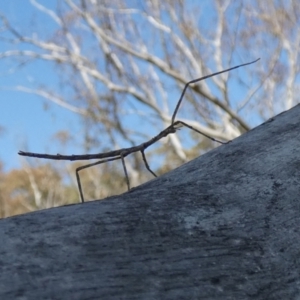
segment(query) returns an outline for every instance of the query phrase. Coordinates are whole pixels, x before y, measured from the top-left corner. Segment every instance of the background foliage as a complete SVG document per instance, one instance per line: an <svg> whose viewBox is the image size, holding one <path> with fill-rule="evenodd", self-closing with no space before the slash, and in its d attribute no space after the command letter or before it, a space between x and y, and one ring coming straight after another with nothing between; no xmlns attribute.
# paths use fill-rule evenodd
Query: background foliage
<svg viewBox="0 0 300 300"><path fill-rule="evenodd" d="M24 5L32 5L36 14L53 25L46 30L33 25L24 28L10 20L10 16L2 14L0 37L6 48L0 54L1 62L6 61L15 66L15 72L34 65L38 62L47 64L56 75L56 81L47 80L42 76L35 77L34 84L13 86L15 90L38 95L46 108L56 105L77 115L80 131L59 130L54 139L61 147L74 145L83 153L102 152L135 145L144 142L168 126L175 106L185 82L238 64L245 63L260 57L260 62L240 70L221 75L195 85L187 92L178 117L198 129L218 139L231 140L274 115L292 107L298 102L299 46L300 37L299 24L300 4L296 1L233 1L169 1L71 0L57 1L54 9L35 0L24 1ZM74 174L75 167L83 163L58 163L29 159L23 160L22 168L6 171L0 167L0 185L1 217L79 201ZM216 146L207 139L185 129L178 134L170 136L147 151L147 156L152 167L158 174L162 174ZM125 182L119 162L89 169L81 172L86 199L97 199L125 191ZM126 160L132 187L152 178L147 172L139 155L132 155Z"/></svg>

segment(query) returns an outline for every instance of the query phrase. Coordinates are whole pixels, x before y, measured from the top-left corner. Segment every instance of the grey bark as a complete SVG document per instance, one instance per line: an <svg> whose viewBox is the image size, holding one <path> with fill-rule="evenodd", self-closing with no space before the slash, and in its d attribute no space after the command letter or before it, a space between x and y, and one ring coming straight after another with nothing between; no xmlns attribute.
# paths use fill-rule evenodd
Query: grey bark
<svg viewBox="0 0 300 300"><path fill-rule="evenodd" d="M182 166L125 194L99 201L50 209L5 219L0 221L0 299L300 299L300 104L292 109L277 116L231 142L221 146Z"/></svg>

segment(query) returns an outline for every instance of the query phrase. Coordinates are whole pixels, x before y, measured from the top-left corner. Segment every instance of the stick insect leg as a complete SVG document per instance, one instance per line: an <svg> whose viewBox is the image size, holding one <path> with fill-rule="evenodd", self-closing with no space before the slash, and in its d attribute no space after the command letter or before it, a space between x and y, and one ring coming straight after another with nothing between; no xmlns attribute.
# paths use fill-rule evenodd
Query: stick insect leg
<svg viewBox="0 0 300 300"><path fill-rule="evenodd" d="M120 155L122 162L123 167L126 178L127 188L128 186L128 192L130 189L130 184L128 175L126 166L124 156L122 153Z"/></svg>
<svg viewBox="0 0 300 300"><path fill-rule="evenodd" d="M142 153L143 160L148 171L154 175L156 177L158 176L151 170L147 161L146 158L144 151L145 150L141 150L141 155Z"/></svg>
<svg viewBox="0 0 300 300"><path fill-rule="evenodd" d="M84 169L90 167L101 164L107 162L119 159L122 157L118 156L112 158L99 161L76 168L76 175L78 187L80 195L81 201L83 203L85 202L82 190L81 182L80 180L79 171Z"/></svg>
<svg viewBox="0 0 300 300"><path fill-rule="evenodd" d="M176 121L173 125L174 125L175 128L176 126L176 125L180 124L200 134L206 137L215 142L217 142L222 144L226 144L229 142L223 142L212 137L204 133L189 125L184 122L180 121Z"/></svg>

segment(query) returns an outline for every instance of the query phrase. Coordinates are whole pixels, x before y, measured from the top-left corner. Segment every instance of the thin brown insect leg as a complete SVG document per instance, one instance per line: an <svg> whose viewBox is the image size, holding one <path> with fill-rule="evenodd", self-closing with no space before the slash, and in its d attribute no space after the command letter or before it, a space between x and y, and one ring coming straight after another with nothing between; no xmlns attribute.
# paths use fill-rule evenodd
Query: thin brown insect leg
<svg viewBox="0 0 300 300"><path fill-rule="evenodd" d="M108 159L102 160L101 160L94 163L89 164L76 168L76 175L78 187L80 195L81 201L83 203L85 202L82 190L81 182L80 180L79 171L84 169L90 167L103 163L119 159L122 158L119 156Z"/></svg>
<svg viewBox="0 0 300 300"><path fill-rule="evenodd" d="M206 137L215 142L221 143L222 144L226 144L229 142L223 142L212 137L204 133L193 127L182 121L176 121L174 124L175 127L177 125L175 124L180 124L200 134Z"/></svg>
<svg viewBox="0 0 300 300"><path fill-rule="evenodd" d="M238 65L237 66L226 69L219 72L216 72L190 81L185 84L184 88L180 97L178 101L171 119L171 124L174 124L176 116L182 101L185 93L190 84L202 81L203 80L210 78L223 73L228 72L235 69L248 65L252 64L258 61L261 58L259 58L254 61Z"/></svg>
<svg viewBox="0 0 300 300"><path fill-rule="evenodd" d="M150 168L145 155L144 150L141 150L141 155L142 153L143 160L148 171L154 175L156 178L157 176Z"/></svg>
<svg viewBox="0 0 300 300"><path fill-rule="evenodd" d="M130 189L130 184L128 175L126 166L124 156L122 152L120 155L122 162L123 167L126 179L127 186L128 188L128 192Z"/></svg>
<svg viewBox="0 0 300 300"><path fill-rule="evenodd" d="M77 168L76 170L76 175L77 183L79 191L81 202L82 203L86 202L84 201L84 197L83 195L81 183L79 174Z"/></svg>

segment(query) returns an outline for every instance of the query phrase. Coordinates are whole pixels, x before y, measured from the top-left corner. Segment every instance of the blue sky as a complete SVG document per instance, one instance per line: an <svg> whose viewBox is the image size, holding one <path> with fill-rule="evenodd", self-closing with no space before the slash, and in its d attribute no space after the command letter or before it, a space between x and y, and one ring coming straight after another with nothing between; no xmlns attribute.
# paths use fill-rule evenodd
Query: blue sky
<svg viewBox="0 0 300 300"><path fill-rule="evenodd" d="M74 144L70 145L62 150L52 137L59 130L72 130L73 132L80 133L80 123L77 115L50 102L38 96L22 92L14 91L14 87L20 85L28 87L34 87L35 82L44 83L48 86L56 86L58 83L55 72L50 63L40 62L35 62L24 67L15 69L16 64L12 64L6 59L0 59L0 126L4 127L5 131L0 136L0 159L3 163L6 171L11 169L20 167L21 157L17 154L19 150L29 151L43 153L64 153L71 154L80 152L80 148ZM45 34L55 31L56 25L52 19L39 11L31 5L29 0L14 0L12 1L3 1L0 5L0 12L4 14L17 30L28 36L36 34L45 40ZM51 9L56 5L57 1L38 0L38 2ZM12 47L0 41L0 53ZM46 102L48 110L44 109ZM243 74L243 71L234 71ZM175 99L180 96L176 94Z"/></svg>
<svg viewBox="0 0 300 300"><path fill-rule="evenodd" d="M51 70L51 65L41 62L29 65L24 68L12 69L15 64L11 64L5 59L0 60L0 126L6 130L0 135L0 159L3 163L6 171L12 168L16 168L20 167L20 156L17 154L18 150L33 150L37 152L49 152L58 151L53 140L50 139L58 130L70 128L73 130L78 130L77 115L48 102L50 108L46 111L44 107L45 100L38 96L31 94L12 90L16 86L21 85L29 87L33 85L36 78L43 78L44 82L56 84L55 73ZM42 32L44 28L50 29L55 26L54 22L46 16L39 13L32 6L29 1L19 0L12 1L3 1L0 6L0 10L20 31L24 32L28 26L28 35L31 33L29 29L32 25L32 22L39 22L42 25L36 30ZM8 49L4 42L0 41L0 52ZM51 8L51 3L53 4L57 1L39 1ZM43 22L38 21L40 16L43 16Z"/></svg>

